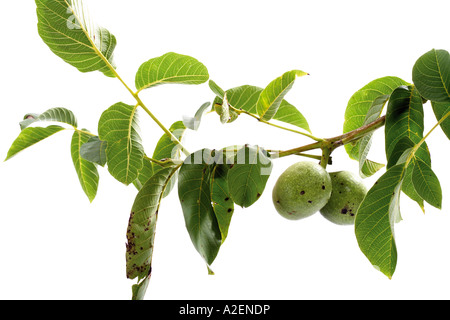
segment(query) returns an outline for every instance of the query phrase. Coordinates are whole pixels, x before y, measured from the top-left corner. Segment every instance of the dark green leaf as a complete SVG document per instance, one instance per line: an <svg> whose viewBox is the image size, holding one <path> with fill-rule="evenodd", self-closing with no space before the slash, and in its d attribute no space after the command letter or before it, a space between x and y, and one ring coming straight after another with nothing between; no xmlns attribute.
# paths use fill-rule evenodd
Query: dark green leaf
<svg viewBox="0 0 450 320"><path fill-rule="evenodd" d="M38 21L38 31L41 37L44 41L55 54L82 72L100 71L111 78L115 76L112 70L115 66L113 60L113 54L116 44L116 38L108 30L94 25L82 1L64 0L36 0Z"/></svg>
<svg viewBox="0 0 450 320"><path fill-rule="evenodd" d="M437 102L450 102L450 56L448 52L444 50L439 50L433 49L420 57L416 62L413 68L412 76L414 84L420 93L425 99Z"/></svg>
<svg viewBox="0 0 450 320"><path fill-rule="evenodd" d="M211 149L204 149L196 152L187 157L180 169L178 181L178 193L185 220L187 230L194 246L209 266L212 263L218 254L222 241L222 237L215 212L212 205L211 192L211 170L214 166L215 162Z"/></svg>
<svg viewBox="0 0 450 320"><path fill-rule="evenodd" d="M47 138L60 131L64 130L64 128L59 126L52 125L44 128L42 127L29 127L24 129L15 140L9 150L6 157L5 161L8 160L23 150Z"/></svg>
<svg viewBox="0 0 450 320"><path fill-rule="evenodd" d="M439 181L437 177L429 165L418 158L415 162L414 168L412 174L412 180L414 187L417 192L423 199L436 208L441 209L442 199L442 192L441 187Z"/></svg>
<svg viewBox="0 0 450 320"><path fill-rule="evenodd" d="M367 115L375 100L379 97L385 95L390 95L394 89L401 85L406 85L407 83L401 79L396 77L384 77L372 81L353 94L348 103L345 113L345 120L343 128L343 132L346 133L354 130L364 125ZM351 159L359 160L359 143L353 144L346 144L345 148Z"/></svg>
<svg viewBox="0 0 450 320"><path fill-rule="evenodd" d="M432 107L435 115L438 121L440 121L444 116L448 117L440 124L441 128L449 140L450 138L450 116L446 116L450 113L450 103L444 103L432 102Z"/></svg>
<svg viewBox="0 0 450 320"><path fill-rule="evenodd" d="M399 207L400 194L404 172L404 165L397 165L392 167L383 174L369 191L360 206L357 213L355 221L355 233L360 248L375 268L391 278L395 270L397 261L397 251L394 236L394 223L398 218L400 214Z"/></svg>
<svg viewBox="0 0 450 320"><path fill-rule="evenodd" d="M415 145L419 143L423 137L424 125L422 99L417 90L414 86L401 86L392 92L388 105L386 114L385 135L385 141L387 164L388 169L396 164L403 153L412 146L411 142ZM423 201L414 188L411 178L412 172L414 166L411 162L406 169L404 175L404 181L402 191L418 204L424 211ZM431 166L431 158L426 143L423 143L413 157L423 160Z"/></svg>
<svg viewBox="0 0 450 320"><path fill-rule="evenodd" d="M169 52L159 57L151 59L141 65L136 75L136 88L140 91L148 88L167 83L188 84L200 84L206 82L209 77L208 71L204 65L194 58L185 55Z"/></svg>
<svg viewBox="0 0 450 320"><path fill-rule="evenodd" d="M75 168L82 188L91 203L93 201L97 193L98 186L99 180L99 175L95 164L89 161L82 158L80 154L81 146L89 140L91 136L84 132L76 130L73 135L71 143L71 154L73 162Z"/></svg>
<svg viewBox="0 0 450 320"><path fill-rule="evenodd" d="M222 236L222 243L224 242L228 234L229 227L234 210L234 204L229 190L227 177L228 173L228 166L224 160L223 163L219 163L214 166L211 171L211 180L210 184L212 205L215 213Z"/></svg>
<svg viewBox="0 0 450 320"><path fill-rule="evenodd" d="M139 171L143 165L144 152L139 132L138 120L136 112L137 106L133 106L122 103L118 103L105 110L100 118L98 127L99 139L107 142L107 146L106 150L108 169L112 176L122 183L128 185L136 179Z"/></svg>
<svg viewBox="0 0 450 320"><path fill-rule="evenodd" d="M270 159L266 152L260 148L246 145L246 146L238 151L234 157L234 161L228 173L228 185L233 201L241 207L249 207L259 199L264 190L272 169L272 164Z"/></svg>
<svg viewBox="0 0 450 320"><path fill-rule="evenodd" d="M413 86L402 86L394 90L389 101L386 114L385 135L385 140L387 163L387 167L388 169L397 163L398 157L396 156L411 146L405 145L404 150L399 150L397 143L403 138L407 137L415 144L419 143L423 137L424 125L424 116L421 96Z"/></svg>
<svg viewBox="0 0 450 320"><path fill-rule="evenodd" d="M308 73L298 70L293 70L285 73L281 76L271 82L261 93L258 100L256 105L256 109L257 113L262 119L267 121L273 118L277 112L280 105L285 96L292 87L296 78L302 76L308 75Z"/></svg>
<svg viewBox="0 0 450 320"><path fill-rule="evenodd" d="M80 156L84 159L93 163L100 164L98 165L103 166L107 163L106 153L107 143L106 141L102 141L96 136L92 136L86 142L81 145L80 152Z"/></svg>

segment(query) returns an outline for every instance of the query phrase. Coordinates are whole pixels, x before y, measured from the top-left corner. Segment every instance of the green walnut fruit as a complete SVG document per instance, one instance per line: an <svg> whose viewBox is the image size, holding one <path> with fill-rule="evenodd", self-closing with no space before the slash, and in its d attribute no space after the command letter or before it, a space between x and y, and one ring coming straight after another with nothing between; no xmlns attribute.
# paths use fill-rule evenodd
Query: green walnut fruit
<svg viewBox="0 0 450 320"><path fill-rule="evenodd" d="M356 213L367 192L367 190L363 182L352 173L347 171L332 172L330 174L332 185L332 191L331 196L328 202L320 211L323 216L330 221L336 224L343 225L350 225L354 224Z"/></svg>
<svg viewBox="0 0 450 320"><path fill-rule="evenodd" d="M287 168L279 177L274 187L272 196L274 205L278 213L282 216L291 220L298 220L310 216L320 210L328 201L331 195L331 180L329 175L325 169L316 163L307 161L296 163Z"/></svg>

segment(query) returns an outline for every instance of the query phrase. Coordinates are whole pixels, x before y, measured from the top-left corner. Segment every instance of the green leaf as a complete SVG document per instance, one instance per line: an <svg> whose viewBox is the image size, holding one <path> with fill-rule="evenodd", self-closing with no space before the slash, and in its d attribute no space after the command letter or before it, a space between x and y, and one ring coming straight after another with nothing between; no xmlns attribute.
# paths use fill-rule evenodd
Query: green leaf
<svg viewBox="0 0 450 320"><path fill-rule="evenodd" d="M29 127L24 129L15 140L9 150L6 157L5 161L8 160L20 152L29 147L47 138L60 131L64 130L66 129L60 126L51 125L47 127Z"/></svg>
<svg viewBox="0 0 450 320"><path fill-rule="evenodd" d="M133 285L132 288L132 300L143 300L150 281L150 277L146 277L145 279L138 284Z"/></svg>
<svg viewBox="0 0 450 320"><path fill-rule="evenodd" d="M86 142L81 145L80 152L80 156L85 160L98 164L103 167L107 163L106 153L107 143L106 141L102 141L96 136L91 136Z"/></svg>
<svg viewBox="0 0 450 320"><path fill-rule="evenodd" d="M210 102L206 102L198 109L194 116L195 117L190 117L184 116L183 119L183 124L184 124L186 128L196 131L199 127L201 122L201 119L206 110L210 105L211 104Z"/></svg>
<svg viewBox="0 0 450 320"><path fill-rule="evenodd" d="M153 158L160 161L168 159L171 159L175 161L181 159L181 149L180 145L173 141L171 137L164 133L158 142L154 150ZM169 130L179 141L181 141L186 131L186 127L182 121L178 121L173 123ZM177 181L178 173L176 173L172 178L169 183L165 191L164 196L165 197L172 191ZM152 163L152 172L156 172L162 168L161 166L155 163Z"/></svg>
<svg viewBox="0 0 450 320"><path fill-rule="evenodd" d="M431 205L441 210L442 200L442 192L441 187L439 181L437 177L429 165L418 158L415 162L414 168L412 174L412 180L415 189L420 196L427 202Z"/></svg>
<svg viewBox="0 0 450 320"><path fill-rule="evenodd" d="M360 175L362 178L366 178L371 176L380 170L385 167L385 165L380 163L379 163L366 159L363 164L363 165L360 169Z"/></svg>
<svg viewBox="0 0 450 320"><path fill-rule="evenodd" d="M89 141L89 139L92 137L86 133L76 130L73 135L71 143L71 154L73 162L75 168L82 188L91 203L93 201L97 193L98 186L99 180L99 175L95 164L89 161L82 158L80 154L81 148L82 145Z"/></svg>
<svg viewBox="0 0 450 320"><path fill-rule="evenodd" d="M263 90L264 89L254 86L245 85L233 88L226 91L227 95L227 99L230 105L237 109L241 109L251 113L257 115L257 104L259 97ZM279 106L278 110L272 120L276 120L293 125L311 132L307 121L300 111L294 106L285 100L283 100Z"/></svg>
<svg viewBox="0 0 450 320"><path fill-rule="evenodd" d="M206 82L209 78L208 71L204 65L194 58L185 55L169 52L159 57L151 59L141 65L136 75L136 88L140 91L152 87L166 83L189 84L200 84Z"/></svg>
<svg viewBox="0 0 450 320"><path fill-rule="evenodd" d="M404 172L404 165L397 165L392 167L383 174L369 191L360 206L357 213L355 221L355 232L359 247L366 256L373 266L390 278L391 278L395 270L397 262L397 251L394 236L394 223L400 214L399 207L400 194Z"/></svg>
<svg viewBox="0 0 450 320"><path fill-rule="evenodd" d="M174 141L172 141L172 138L168 135L164 133L157 143L152 157L157 160L161 161L167 159L172 159L176 160L181 158L181 149L179 145ZM178 121L173 123L169 129L170 132L180 141L181 141L186 131L186 127L182 121ZM154 168L160 165L154 164Z"/></svg>
<svg viewBox="0 0 450 320"><path fill-rule="evenodd" d="M414 85L415 85L423 98L436 102L450 102L450 54L446 51L433 49L420 57L416 62L413 68L412 75Z"/></svg>
<svg viewBox="0 0 450 320"><path fill-rule="evenodd" d="M264 190L272 169L272 163L267 153L259 147L245 145L242 149L238 150L234 158L234 161L228 173L228 185L233 201L241 207L249 207L259 199Z"/></svg>
<svg viewBox="0 0 450 320"><path fill-rule="evenodd" d="M361 177L366 178L373 175L379 170L385 166L367 159L368 154L370 149L373 134L371 133L365 136L360 140L359 145L359 172ZM366 125L376 120L380 117L382 111L386 103L390 96L388 95L383 95L376 98L373 102L366 115L363 125Z"/></svg>
<svg viewBox="0 0 450 320"><path fill-rule="evenodd" d="M402 151L397 144L402 138L407 137L415 144L419 143L423 137L424 125L424 115L422 101L421 97L415 87L411 86L407 87L401 86L394 90L389 101L386 114L385 135L385 144L387 163L387 168L389 168L396 164L398 157L392 155L400 155L405 149L411 147L406 144Z"/></svg>
<svg viewBox="0 0 450 320"><path fill-rule="evenodd" d="M343 132L346 133L354 130L364 125L368 113L377 98L384 95L390 95L395 89L401 85L406 85L407 83L402 79L395 77L383 77L372 81L354 93L349 100L345 113L345 119L343 128ZM352 144L346 144L345 148L351 159L359 160L359 142Z"/></svg>
<svg viewBox="0 0 450 320"><path fill-rule="evenodd" d="M431 102L432 107L437 120L440 121L442 118L450 113L450 103ZM440 124L441 128L449 140L450 138L450 116L446 116L448 117Z"/></svg>
<svg viewBox="0 0 450 320"><path fill-rule="evenodd" d="M296 126L305 130L311 133L309 125L305 117L300 112L297 108L285 100L283 100L280 105L277 112L273 118L273 120L276 120Z"/></svg>
<svg viewBox="0 0 450 320"><path fill-rule="evenodd" d="M153 175L154 174L153 165L152 161L144 157L143 162L143 166L139 172L138 171L138 176L136 180L133 181L134 186L139 190L143 189L142 188L145 184Z"/></svg>
<svg viewBox="0 0 450 320"><path fill-rule="evenodd" d="M424 128L424 117L422 99L415 86L401 86L394 90L389 101L386 113L385 136L385 144L387 163L388 169L396 164L403 152L412 147L412 144L416 145L422 140ZM411 179L413 164L409 164L405 171L402 191L418 204L424 211L423 200L417 193ZM415 154L414 157L426 162L431 166L431 158L426 143L423 143Z"/></svg>
<svg viewBox="0 0 450 320"><path fill-rule="evenodd" d="M151 268L157 218L163 194L168 182L177 171L179 166L175 167L168 167L159 171L149 179L138 193L134 202L131 212L127 230L126 261L126 270L127 278L132 279L138 278L138 281L144 279L140 284L133 286L133 299L142 299L145 293L151 273Z"/></svg>
<svg viewBox="0 0 450 320"><path fill-rule="evenodd" d="M109 31L94 24L81 0L36 0L38 21L38 30L39 34L43 40L55 54L71 65L75 67L82 72L100 71L111 78L115 76L112 70L115 67L113 59L113 54L116 44L116 38Z"/></svg>
<svg viewBox="0 0 450 320"><path fill-rule="evenodd" d="M100 118L98 127L99 139L107 142L106 154L107 158L108 169L112 176L121 182L127 185L131 183L137 178L139 170L143 167L143 161L144 153L141 138L138 132L139 131L138 120L136 112L137 106L133 106L122 103L117 103L103 112Z"/></svg>
<svg viewBox="0 0 450 320"><path fill-rule="evenodd" d="M273 118L277 112L280 105L285 96L292 87L296 78L302 76L308 75L308 73L298 70L293 70L285 73L281 76L271 82L261 93L257 102L256 107L257 112L260 117L265 120L269 120Z"/></svg>
<svg viewBox="0 0 450 320"><path fill-rule="evenodd" d="M228 175L228 166L225 160L223 163L219 163L214 166L211 171L211 179L210 184L212 205L215 213L222 236L222 243L224 242L228 234L229 227L234 210L234 204L231 198L231 194L229 190L227 177Z"/></svg>
<svg viewBox="0 0 450 320"><path fill-rule="evenodd" d="M212 80L209 80L209 83L208 83L211 90L215 93L217 97L222 98L224 97L225 93L225 91L220 87Z"/></svg>
<svg viewBox="0 0 450 320"><path fill-rule="evenodd" d="M24 129L33 123L39 121L52 121L68 124L76 128L78 126L76 118L72 111L64 108L53 108L48 110L41 114L30 113L24 116L24 121L20 122L20 126L22 130Z"/></svg>
<svg viewBox="0 0 450 320"><path fill-rule="evenodd" d="M222 237L215 212L212 204L210 184L211 182L211 170L215 162L211 149L204 149L196 152L187 157L180 169L178 181L178 193L185 220L187 230L194 246L209 266L210 266L218 254L222 241Z"/></svg>

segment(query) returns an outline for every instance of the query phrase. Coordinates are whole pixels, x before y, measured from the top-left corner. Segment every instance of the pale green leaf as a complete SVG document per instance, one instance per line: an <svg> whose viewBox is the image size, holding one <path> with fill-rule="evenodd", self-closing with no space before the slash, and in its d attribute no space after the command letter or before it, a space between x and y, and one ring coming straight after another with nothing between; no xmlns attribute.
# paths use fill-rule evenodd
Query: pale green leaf
<svg viewBox="0 0 450 320"><path fill-rule="evenodd" d="M97 193L98 186L99 180L99 175L95 164L89 161L82 158L80 154L81 146L89 140L91 136L86 133L76 130L73 135L71 143L71 154L73 162L75 168L82 188L91 203L93 201Z"/></svg>
<svg viewBox="0 0 450 320"><path fill-rule="evenodd" d="M113 54L116 44L116 38L106 29L96 26L88 14L86 7L81 0L36 0L38 21L38 31L40 36L53 52L62 59L82 72L100 71L110 77L116 76L112 70L116 67L113 60Z"/></svg>
<svg viewBox="0 0 450 320"><path fill-rule="evenodd" d="M99 139L107 142L106 154L107 158L108 169L112 176L121 182L127 185L131 183L137 178L139 170L142 168L143 164L144 153L141 138L138 131L139 131L137 112L137 106L133 106L122 103L117 103L103 112L100 118L98 127Z"/></svg>
<svg viewBox="0 0 450 320"><path fill-rule="evenodd" d="M359 142L359 173L361 177L366 178L371 176L379 170L384 167L384 165L367 159L368 154L370 149L373 133L371 133L364 136ZM389 95L383 95L376 98L373 102L366 115L363 125L366 125L378 119L380 116L385 104L389 98Z"/></svg>
<svg viewBox="0 0 450 320"><path fill-rule="evenodd" d="M307 75L308 73L298 70L293 70L285 73L281 76L271 82L261 93L257 102L256 107L257 114L264 120L269 120L273 118L277 112L280 105L285 96L292 87L296 78L298 77Z"/></svg>
<svg viewBox="0 0 450 320"><path fill-rule="evenodd" d="M72 111L65 108L56 107L58 108L53 108L48 110L41 114L30 113L24 116L24 121L20 122L20 126L22 130L34 123L38 121L48 121L64 123L72 126L76 128L78 126L76 118Z"/></svg>
<svg viewBox="0 0 450 320"><path fill-rule="evenodd" d="M396 77L384 77L372 81L354 93L348 102L345 113L345 119L343 128L343 132L346 133L357 129L363 125L366 119L368 113L372 105L377 98L384 95L390 95L395 89L401 85L406 85L407 83L401 79ZM352 144L346 144L345 148L351 159L359 160L359 142Z"/></svg>
<svg viewBox="0 0 450 320"><path fill-rule="evenodd" d="M428 100L439 102L450 102L450 55L447 51L433 49L420 57L416 62L413 68L412 76L414 85L416 86L422 97Z"/></svg>
<svg viewBox="0 0 450 320"><path fill-rule="evenodd" d="M222 98L224 97L225 93L225 91L220 87L212 80L209 80L209 83L208 83L211 90L215 93L217 97Z"/></svg>
<svg viewBox="0 0 450 320"><path fill-rule="evenodd" d="M186 84L200 84L205 82L210 78L206 67L196 59L185 55L169 52L159 57L151 59L141 65L136 75L136 88L140 91L144 89L167 83Z"/></svg>
<svg viewBox="0 0 450 320"><path fill-rule="evenodd" d="M106 153L107 143L106 141L102 141L96 136L91 136L87 142L83 143L80 149L80 156L84 159L93 163L100 164L98 165L103 166L107 163Z"/></svg>
<svg viewBox="0 0 450 320"><path fill-rule="evenodd" d="M52 125L47 127L29 127L22 130L11 146L7 154L5 161L8 160L20 152L29 147L47 138L60 131L64 130L64 127Z"/></svg>
<svg viewBox="0 0 450 320"><path fill-rule="evenodd" d="M380 170L385 167L385 165L377 162L366 159L363 164L362 168L360 168L360 175L362 178L366 178L371 176Z"/></svg>
<svg viewBox="0 0 450 320"><path fill-rule="evenodd" d="M184 116L183 119L183 124L184 124L186 128L196 131L199 127L201 122L201 119L206 110L210 105L211 104L210 102L206 102L199 108L193 117Z"/></svg>
<svg viewBox="0 0 450 320"><path fill-rule="evenodd" d="M259 97L263 90L263 89L256 86L245 85L233 88L226 91L227 95L227 99L230 105L237 109L241 109L251 113L257 115L257 104ZM278 110L273 118L275 120L290 124L306 130L310 132L309 124L301 112L294 106L285 100L282 100L281 104L279 105ZM220 104L222 102L218 97Z"/></svg>

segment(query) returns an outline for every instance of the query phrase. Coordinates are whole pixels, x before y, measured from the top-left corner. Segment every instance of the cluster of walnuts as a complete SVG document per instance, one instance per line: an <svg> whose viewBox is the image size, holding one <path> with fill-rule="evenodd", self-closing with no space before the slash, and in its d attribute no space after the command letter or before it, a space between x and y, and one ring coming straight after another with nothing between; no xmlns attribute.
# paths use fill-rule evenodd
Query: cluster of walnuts
<svg viewBox="0 0 450 320"><path fill-rule="evenodd" d="M308 161L302 161L294 164L287 168L279 177L273 189L273 201L276 209L281 216L291 220L297 220L308 217L319 211L325 218L334 223L341 225L349 225L354 224L356 213L367 192L365 185L352 173L348 171L341 171L328 173L323 167L316 163Z"/></svg>

